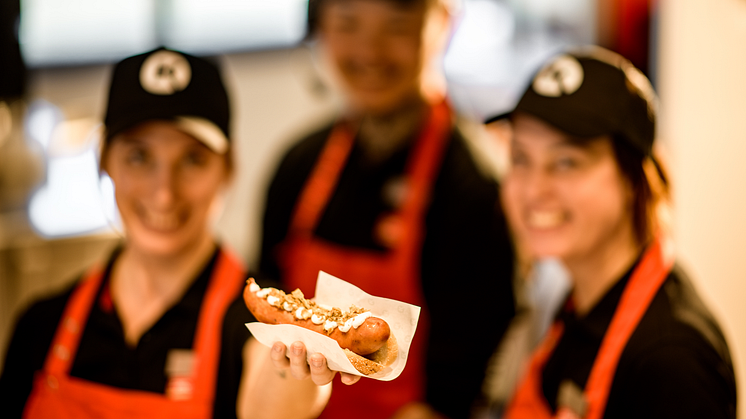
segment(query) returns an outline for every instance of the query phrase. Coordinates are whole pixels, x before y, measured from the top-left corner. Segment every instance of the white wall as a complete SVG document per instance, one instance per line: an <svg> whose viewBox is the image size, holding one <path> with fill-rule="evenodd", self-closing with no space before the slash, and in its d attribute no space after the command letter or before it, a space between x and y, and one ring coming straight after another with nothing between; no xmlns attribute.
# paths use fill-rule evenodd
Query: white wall
<svg viewBox="0 0 746 419"><path fill-rule="evenodd" d="M680 258L695 278L699 289L722 324L734 358L739 387L739 418L746 418L746 411L742 404L746 399L746 280L746 140L746 0L661 0L661 29L658 83L662 107L661 133L672 153L675 205L675 237Z"/></svg>

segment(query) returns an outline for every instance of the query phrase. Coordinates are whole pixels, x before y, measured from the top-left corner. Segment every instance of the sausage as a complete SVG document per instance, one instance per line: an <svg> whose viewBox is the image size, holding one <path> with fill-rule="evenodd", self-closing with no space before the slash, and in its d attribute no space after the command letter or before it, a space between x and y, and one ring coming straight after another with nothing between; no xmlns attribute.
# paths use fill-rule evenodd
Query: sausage
<svg viewBox="0 0 746 419"><path fill-rule="evenodd" d="M245 304L259 322L271 324L294 324L326 335L338 342L341 348L346 349L363 356L372 354L385 346L391 335L389 325L382 319L373 316L368 312L353 305L347 313L335 308L327 310L304 298L299 289L290 294L286 294L282 291L272 288L261 289L255 282L253 278L249 278L243 294Z"/></svg>

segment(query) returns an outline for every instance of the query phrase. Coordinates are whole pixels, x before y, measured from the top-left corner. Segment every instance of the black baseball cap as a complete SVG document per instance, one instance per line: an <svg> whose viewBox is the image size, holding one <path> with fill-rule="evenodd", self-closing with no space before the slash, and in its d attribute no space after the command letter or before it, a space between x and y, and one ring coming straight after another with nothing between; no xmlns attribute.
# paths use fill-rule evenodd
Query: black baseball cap
<svg viewBox="0 0 746 419"><path fill-rule="evenodd" d="M191 135L204 143L214 151L220 154L225 153L230 143L229 127L230 119L229 99L218 66L210 61L162 47L152 51L127 58L116 64L111 77L110 88L104 121L107 141L123 131L149 120L167 120L172 122L181 130Z"/></svg>
<svg viewBox="0 0 746 419"><path fill-rule="evenodd" d="M563 131L575 136L589 138L604 135L611 135L627 142L645 155L650 155L655 137L657 99L649 81L642 72L633 66L629 60L611 51L598 47L585 47L555 56L537 73L515 108L510 112L487 119L484 123L490 123L500 119L509 118L514 112L525 112L541 119Z"/></svg>

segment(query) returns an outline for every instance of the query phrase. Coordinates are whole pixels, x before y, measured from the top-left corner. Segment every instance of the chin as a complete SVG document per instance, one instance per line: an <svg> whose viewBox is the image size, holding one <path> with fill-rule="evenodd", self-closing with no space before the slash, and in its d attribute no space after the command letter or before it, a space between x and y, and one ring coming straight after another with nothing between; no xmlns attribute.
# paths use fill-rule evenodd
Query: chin
<svg viewBox="0 0 746 419"><path fill-rule="evenodd" d="M394 92L390 91L359 91L351 95L355 107L363 113L370 114L385 114L390 113L403 105L407 100L407 95L400 94L399 92Z"/></svg>
<svg viewBox="0 0 746 419"><path fill-rule="evenodd" d="M561 240L545 238L538 239L534 238L529 238L525 240L526 248L530 255L536 258L554 258L563 259L568 253L568 245Z"/></svg>
<svg viewBox="0 0 746 419"><path fill-rule="evenodd" d="M129 235L129 245L139 249L143 252L154 256L165 257L175 256L183 252L191 243L195 243L196 239L187 231L182 228L169 233L148 231L131 232Z"/></svg>

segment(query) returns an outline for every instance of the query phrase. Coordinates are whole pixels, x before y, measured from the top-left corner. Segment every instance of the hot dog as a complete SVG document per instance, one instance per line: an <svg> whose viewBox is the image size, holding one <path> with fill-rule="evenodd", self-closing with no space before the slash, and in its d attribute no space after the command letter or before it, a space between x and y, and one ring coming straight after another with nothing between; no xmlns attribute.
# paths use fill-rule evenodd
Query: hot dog
<svg viewBox="0 0 746 419"><path fill-rule="evenodd" d="M384 320L374 316L368 311L353 305L346 311L335 308L327 309L305 298L299 288L289 294L274 288L262 288L250 277L244 290L243 297L247 306L258 321L270 324L292 324L327 335L338 343L358 371L367 375L377 372L394 361L398 352L395 339L391 333L389 326Z"/></svg>

